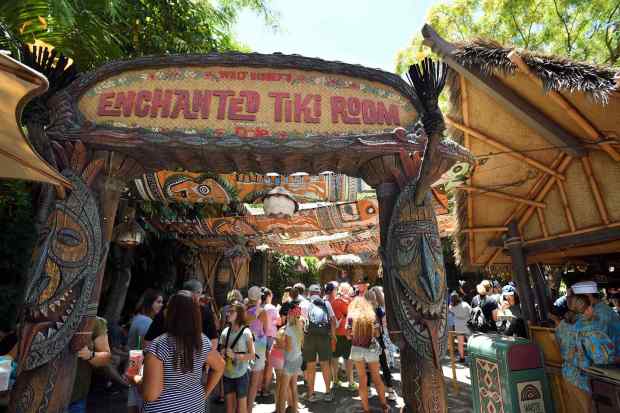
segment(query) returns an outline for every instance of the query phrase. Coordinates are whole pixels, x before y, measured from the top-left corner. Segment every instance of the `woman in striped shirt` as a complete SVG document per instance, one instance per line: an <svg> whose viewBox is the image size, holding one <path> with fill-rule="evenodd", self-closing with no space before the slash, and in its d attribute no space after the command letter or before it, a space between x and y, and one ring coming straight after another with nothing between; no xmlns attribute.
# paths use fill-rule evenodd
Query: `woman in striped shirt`
<svg viewBox="0 0 620 413"><path fill-rule="evenodd" d="M204 413L207 398L222 376L225 363L217 351L211 351L210 341L202 332L202 320L199 303L190 291L181 290L171 298L165 312L167 332L153 340L146 350L143 381L142 382L145 413ZM206 367L210 370L207 380L202 380Z"/></svg>

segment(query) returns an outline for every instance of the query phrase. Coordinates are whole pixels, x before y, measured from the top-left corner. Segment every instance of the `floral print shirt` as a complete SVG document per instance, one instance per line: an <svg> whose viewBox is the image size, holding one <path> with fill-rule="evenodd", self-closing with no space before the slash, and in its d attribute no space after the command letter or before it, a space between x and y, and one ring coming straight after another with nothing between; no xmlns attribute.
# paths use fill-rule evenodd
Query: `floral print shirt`
<svg viewBox="0 0 620 413"><path fill-rule="evenodd" d="M587 375L582 370L595 365L608 364L613 360L615 352L614 344L604 331L600 330L600 320L597 320L595 315L595 319L590 321L582 317L578 317L577 321L572 325L563 320L556 330L556 337L560 346L560 349L563 360L562 373L565 379L572 384L587 392L591 392Z"/></svg>
<svg viewBox="0 0 620 413"><path fill-rule="evenodd" d="M599 323L601 331L605 332L615 345L615 356L620 358L620 317L610 306L603 302L599 302L593 306L595 317L594 322Z"/></svg>

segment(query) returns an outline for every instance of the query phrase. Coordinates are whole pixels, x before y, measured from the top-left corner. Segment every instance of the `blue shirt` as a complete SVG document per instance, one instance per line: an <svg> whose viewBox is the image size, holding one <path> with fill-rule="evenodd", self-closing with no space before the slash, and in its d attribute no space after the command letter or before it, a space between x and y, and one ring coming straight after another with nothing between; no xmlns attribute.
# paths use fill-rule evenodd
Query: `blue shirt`
<svg viewBox="0 0 620 413"><path fill-rule="evenodd" d="M565 379L572 384L587 392L591 392L587 375L582 370L594 365L607 364L613 360L615 351L613 341L600 329L600 325L598 320L589 321L579 316L574 324L570 324L563 320L556 330L556 337L560 346L560 350L563 360L562 369L562 373Z"/></svg>
<svg viewBox="0 0 620 413"><path fill-rule="evenodd" d="M614 344L615 348L615 356L620 358L620 316L609 306L603 302L599 302L593 306L595 317L594 322L599 324L599 328L609 337Z"/></svg>

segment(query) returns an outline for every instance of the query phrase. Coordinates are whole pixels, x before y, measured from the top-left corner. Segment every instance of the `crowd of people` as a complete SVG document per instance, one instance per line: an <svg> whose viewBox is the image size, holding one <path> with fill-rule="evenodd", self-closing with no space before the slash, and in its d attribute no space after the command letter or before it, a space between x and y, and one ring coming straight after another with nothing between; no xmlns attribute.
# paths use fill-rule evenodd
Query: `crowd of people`
<svg viewBox="0 0 620 413"><path fill-rule="evenodd" d="M465 347L468 337L475 333L495 333L510 336L527 337L526 324L522 315L519 297L514 283L510 282L503 286L497 281L484 280L475 287L476 296L464 291L464 285L460 284L458 290L454 291L449 295L448 324L448 329L455 332L458 340L458 354L460 362L465 362Z"/></svg>
<svg viewBox="0 0 620 413"><path fill-rule="evenodd" d="M103 371L109 386L127 388L127 413L183 412L199 413L208 412L210 403L224 403L227 412L251 413L258 402L273 398L277 413L298 411L301 405L333 401L337 387L359 394L363 411L369 411L369 385L373 384L382 408L387 411L390 402L397 399L392 382L395 346L390 342L387 329L383 291L381 287L332 281L323 286L296 284L285 289L277 305L273 304L274 295L268 287L251 286L244 297L240 290L232 290L227 295L226 304L217 311L211 299L205 295L201 281L189 280L166 301L162 292L150 289L143 293L126 328L108 324L104 318L98 318L92 334L91 344L78 352L78 369L68 413L85 413L92 374L96 367ZM315 378L318 365L326 392L315 391ZM306 391L299 396L298 385L302 380Z"/></svg>

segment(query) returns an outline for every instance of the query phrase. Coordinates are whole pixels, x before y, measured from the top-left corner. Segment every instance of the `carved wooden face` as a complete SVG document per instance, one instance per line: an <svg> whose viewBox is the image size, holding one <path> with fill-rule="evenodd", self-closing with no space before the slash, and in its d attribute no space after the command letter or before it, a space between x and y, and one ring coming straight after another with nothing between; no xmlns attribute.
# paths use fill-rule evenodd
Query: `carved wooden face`
<svg viewBox="0 0 620 413"><path fill-rule="evenodd" d="M33 254L34 264L29 278L30 282L27 289L23 317L23 338L20 343L20 369L30 370L46 363L65 347L78 327L82 317L86 312L94 286L102 252L102 240L100 220L96 201L82 180L69 172L63 172L74 186L66 200L57 201L40 236Z"/></svg>
<svg viewBox="0 0 620 413"><path fill-rule="evenodd" d="M415 185L410 183L401 194L394 209L389 231L386 251L389 259L389 272L386 278L389 285L389 296L392 308L408 342L414 347L419 354L430 357L437 352L442 352L445 346L442 339L446 334L446 313L447 309L446 296L446 276L443 262L442 249L430 194L426 198L423 206L416 207L414 201ZM431 341L431 327L438 336ZM433 340L438 347L433 351Z"/></svg>

